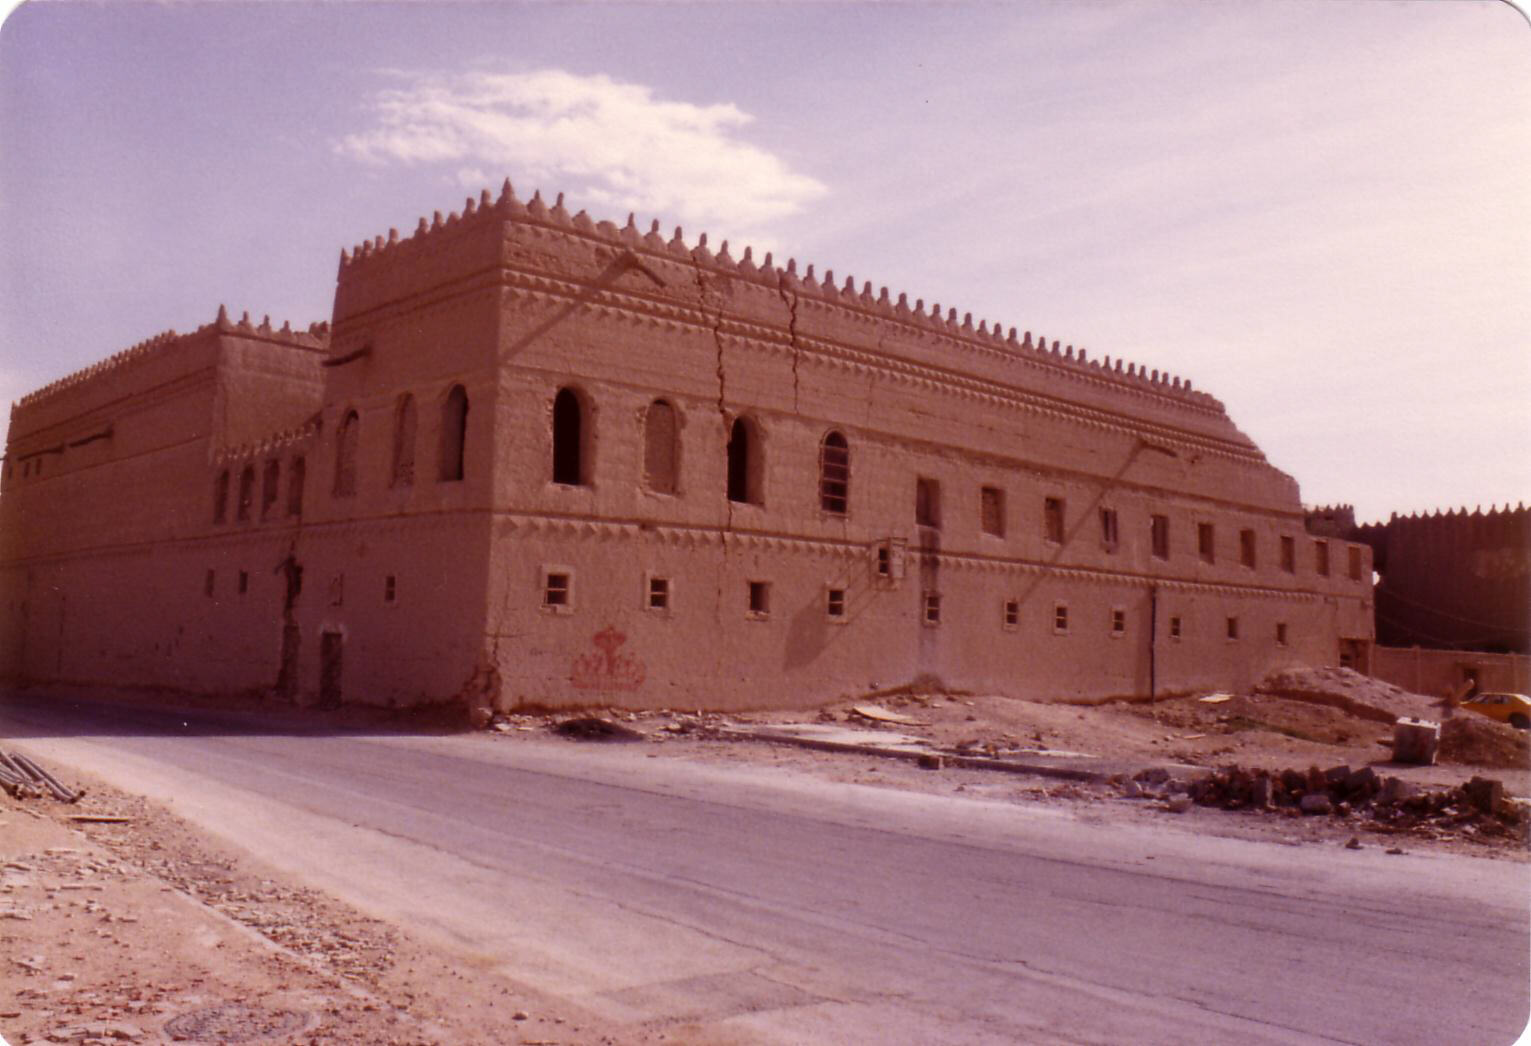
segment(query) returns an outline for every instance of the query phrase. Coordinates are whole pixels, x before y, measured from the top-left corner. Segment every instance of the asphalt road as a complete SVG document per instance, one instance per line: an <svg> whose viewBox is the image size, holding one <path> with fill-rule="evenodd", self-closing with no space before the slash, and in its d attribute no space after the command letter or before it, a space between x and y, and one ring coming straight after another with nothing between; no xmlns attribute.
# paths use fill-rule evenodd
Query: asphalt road
<svg viewBox="0 0 1531 1046"><path fill-rule="evenodd" d="M11 696L0 700L0 735L41 759L91 772L125 789L172 801L177 812L306 880L463 956L619 1021L661 1028L695 1024L731 1041L924 1043L1015 1042L1188 1043L1196 1042L1511 1043L1526 1029L1531 980L1531 869L1508 861L1231 840L1188 832L1189 819L1094 824L1053 808L824 782L769 767L692 762L641 746L271 729L232 717L171 715L64 702L40 704Z"/></svg>

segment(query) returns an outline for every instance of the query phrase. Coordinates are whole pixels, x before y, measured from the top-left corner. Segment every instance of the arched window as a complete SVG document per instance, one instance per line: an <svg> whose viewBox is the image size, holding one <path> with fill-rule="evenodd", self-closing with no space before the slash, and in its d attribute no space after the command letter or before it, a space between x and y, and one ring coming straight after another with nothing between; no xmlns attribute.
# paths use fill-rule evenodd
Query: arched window
<svg viewBox="0 0 1531 1046"><path fill-rule="evenodd" d="M228 470L222 470L215 479L213 523L220 524L226 522L230 482L230 475Z"/></svg>
<svg viewBox="0 0 1531 1046"><path fill-rule="evenodd" d="M417 412L413 396L407 393L399 399L395 412L390 486L407 487L413 484L415 473L415 452L417 425Z"/></svg>
<svg viewBox="0 0 1531 1046"><path fill-rule="evenodd" d="M438 477L440 481L458 481L464 478L465 443L468 402L466 391L462 385L453 385L442 404Z"/></svg>
<svg viewBox="0 0 1531 1046"><path fill-rule="evenodd" d="M252 465L247 465L241 472L239 484L237 514L237 521L242 522L248 522L251 518L254 500L255 484L255 471Z"/></svg>
<svg viewBox="0 0 1531 1046"><path fill-rule="evenodd" d="M820 498L822 511L843 515L847 513L850 470L848 441L840 431L830 430L822 440L820 450Z"/></svg>
<svg viewBox="0 0 1531 1046"><path fill-rule="evenodd" d="M568 387L558 390L553 405L553 443L552 466L554 483L569 485L584 485L587 480L583 452L583 409L577 394Z"/></svg>
<svg viewBox="0 0 1531 1046"><path fill-rule="evenodd" d="M752 421L741 416L735 419L731 427L727 447L727 496L730 501L742 503L762 504L762 469L758 433Z"/></svg>
<svg viewBox="0 0 1531 1046"><path fill-rule="evenodd" d="M357 452L359 433L359 417L355 409L346 413L337 432L336 439L336 459L333 489L333 494L338 497L354 496L356 491Z"/></svg>
<svg viewBox="0 0 1531 1046"><path fill-rule="evenodd" d="M644 449L644 478L647 488L658 493L673 494L677 491L678 464L678 431L676 413L671 404L662 399L656 399L649 406L645 414Z"/></svg>

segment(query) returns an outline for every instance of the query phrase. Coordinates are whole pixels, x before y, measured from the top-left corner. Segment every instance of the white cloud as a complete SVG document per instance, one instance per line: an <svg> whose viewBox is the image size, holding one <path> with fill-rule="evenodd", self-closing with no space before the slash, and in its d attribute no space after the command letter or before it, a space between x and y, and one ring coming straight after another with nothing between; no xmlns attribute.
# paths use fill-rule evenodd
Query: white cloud
<svg viewBox="0 0 1531 1046"><path fill-rule="evenodd" d="M821 182L790 169L783 160L740 136L755 118L730 103L706 105L660 100L648 86L617 82L604 75L582 76L555 69L516 73L474 72L454 75L406 74L406 85L380 91L374 103L376 121L370 128L344 137L335 147L341 155L374 165L437 165L462 185L479 186L499 179L483 177L489 171L508 173L518 185L563 191L607 215L630 211L695 225L716 225L736 235L764 232L773 221L796 214L828 192Z"/></svg>

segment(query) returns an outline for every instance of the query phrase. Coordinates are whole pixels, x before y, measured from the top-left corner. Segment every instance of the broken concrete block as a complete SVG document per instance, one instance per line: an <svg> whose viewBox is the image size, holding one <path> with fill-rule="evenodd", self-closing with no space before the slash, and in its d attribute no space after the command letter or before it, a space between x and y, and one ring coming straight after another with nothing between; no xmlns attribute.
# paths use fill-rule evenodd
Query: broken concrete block
<svg viewBox="0 0 1531 1046"><path fill-rule="evenodd" d="M1259 809L1267 809L1271 807L1273 799L1273 783L1268 776L1261 774L1252 780L1250 792L1250 801L1253 806Z"/></svg>
<svg viewBox="0 0 1531 1046"><path fill-rule="evenodd" d="M1500 780L1483 778L1475 776L1463 786L1463 792L1468 802L1476 809L1485 813L1496 813L1504 803L1504 787Z"/></svg>
<svg viewBox="0 0 1531 1046"><path fill-rule="evenodd" d="M1166 807L1170 812L1181 814L1185 813L1191 809L1192 801L1189 796L1176 796L1167 802Z"/></svg>
<svg viewBox="0 0 1531 1046"><path fill-rule="evenodd" d="M1401 716L1395 723L1393 749L1393 757L1395 762L1423 765L1435 764L1440 738L1440 723Z"/></svg>

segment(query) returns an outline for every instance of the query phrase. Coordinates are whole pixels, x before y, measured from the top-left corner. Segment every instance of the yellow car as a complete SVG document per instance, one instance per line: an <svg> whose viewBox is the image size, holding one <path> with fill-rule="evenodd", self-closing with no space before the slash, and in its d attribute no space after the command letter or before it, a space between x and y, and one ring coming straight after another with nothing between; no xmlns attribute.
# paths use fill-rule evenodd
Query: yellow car
<svg viewBox="0 0 1531 1046"><path fill-rule="evenodd" d="M1531 697L1517 693L1500 692L1496 693L1481 693L1462 701L1461 706L1496 720L1507 723L1519 729L1531 729Z"/></svg>

